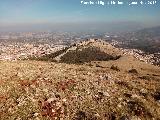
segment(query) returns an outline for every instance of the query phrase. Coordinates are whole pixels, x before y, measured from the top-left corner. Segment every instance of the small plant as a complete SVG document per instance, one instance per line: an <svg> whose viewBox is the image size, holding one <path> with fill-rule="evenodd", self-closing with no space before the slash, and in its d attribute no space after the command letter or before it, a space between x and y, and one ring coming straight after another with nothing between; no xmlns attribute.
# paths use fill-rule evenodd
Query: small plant
<svg viewBox="0 0 160 120"><path fill-rule="evenodd" d="M76 113L74 118L72 119L75 120L85 120L86 118L86 113L82 111L77 111L77 113Z"/></svg>
<svg viewBox="0 0 160 120"><path fill-rule="evenodd" d="M129 73L138 74L138 71L135 69L131 69L128 71Z"/></svg>
<svg viewBox="0 0 160 120"><path fill-rule="evenodd" d="M156 91L153 96L156 101L160 100L160 91Z"/></svg>
<svg viewBox="0 0 160 120"><path fill-rule="evenodd" d="M139 100L132 100L128 102L128 107L131 113L132 112L134 115L139 116L145 116L143 115L147 116L146 115L151 118L152 116L150 112L146 109L143 103L138 101Z"/></svg>
<svg viewBox="0 0 160 120"><path fill-rule="evenodd" d="M119 66L116 66L112 65L110 69L117 71L119 71L121 70L117 67Z"/></svg>
<svg viewBox="0 0 160 120"><path fill-rule="evenodd" d="M69 80L67 81L61 81L57 83L57 90L59 90L66 91L64 90L69 89L73 90L76 82L73 80Z"/></svg>
<svg viewBox="0 0 160 120"><path fill-rule="evenodd" d="M78 49L74 50L68 52L64 55L61 57L61 61L59 62L62 62L72 64L82 64L86 62L97 61L103 61L116 60L120 58L120 56L113 56L106 53L100 50L99 48L95 47L88 47L86 48L81 48L83 49L76 48Z"/></svg>
<svg viewBox="0 0 160 120"><path fill-rule="evenodd" d="M149 80L151 79L150 76L143 76L139 77L140 79Z"/></svg>

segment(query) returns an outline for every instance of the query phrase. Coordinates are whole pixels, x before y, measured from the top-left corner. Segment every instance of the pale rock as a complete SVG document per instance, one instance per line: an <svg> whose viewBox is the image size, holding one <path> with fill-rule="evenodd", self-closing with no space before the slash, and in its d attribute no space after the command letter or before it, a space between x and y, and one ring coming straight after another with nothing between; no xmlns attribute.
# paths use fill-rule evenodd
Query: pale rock
<svg viewBox="0 0 160 120"><path fill-rule="evenodd" d="M147 90L143 88L143 89L140 90L140 93L144 95L145 95L149 92Z"/></svg>
<svg viewBox="0 0 160 120"><path fill-rule="evenodd" d="M132 116L131 119L132 120L142 120L140 118L136 116Z"/></svg>
<svg viewBox="0 0 160 120"><path fill-rule="evenodd" d="M116 106L120 108L123 106L120 104L120 103Z"/></svg>
<svg viewBox="0 0 160 120"><path fill-rule="evenodd" d="M44 90L42 91L47 93L48 91L48 89L42 89Z"/></svg>
<svg viewBox="0 0 160 120"><path fill-rule="evenodd" d="M56 112L53 108L52 111L52 113L55 113Z"/></svg>
<svg viewBox="0 0 160 120"><path fill-rule="evenodd" d="M56 102L56 106L60 106L62 104L60 102Z"/></svg>
<svg viewBox="0 0 160 120"><path fill-rule="evenodd" d="M68 100L65 98L61 100L64 102L66 102Z"/></svg>
<svg viewBox="0 0 160 120"><path fill-rule="evenodd" d="M96 117L100 117L100 116L97 112L95 115Z"/></svg>
<svg viewBox="0 0 160 120"><path fill-rule="evenodd" d="M108 76L104 75L101 75L99 76L100 80L108 80Z"/></svg>
<svg viewBox="0 0 160 120"><path fill-rule="evenodd" d="M122 98L118 98L119 101L122 101L124 99Z"/></svg>
<svg viewBox="0 0 160 120"><path fill-rule="evenodd" d="M40 120L37 116L35 120Z"/></svg>
<svg viewBox="0 0 160 120"><path fill-rule="evenodd" d="M128 105L127 104L125 101L121 103L124 105Z"/></svg>
<svg viewBox="0 0 160 120"><path fill-rule="evenodd" d="M40 113L34 113L34 115L36 118L39 114Z"/></svg>
<svg viewBox="0 0 160 120"><path fill-rule="evenodd" d="M135 94L134 94L130 97L135 98L139 98L141 97Z"/></svg>
<svg viewBox="0 0 160 120"><path fill-rule="evenodd" d="M54 98L50 98L46 101L49 103L50 103L55 100Z"/></svg>
<svg viewBox="0 0 160 120"><path fill-rule="evenodd" d="M110 97L110 94L108 92L104 92L104 95L108 97Z"/></svg>

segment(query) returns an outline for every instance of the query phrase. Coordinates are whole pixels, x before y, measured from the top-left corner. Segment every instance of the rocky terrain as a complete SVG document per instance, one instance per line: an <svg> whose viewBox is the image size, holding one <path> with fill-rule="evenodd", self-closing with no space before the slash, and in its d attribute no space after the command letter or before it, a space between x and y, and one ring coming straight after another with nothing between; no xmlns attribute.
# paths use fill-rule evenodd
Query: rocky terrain
<svg viewBox="0 0 160 120"><path fill-rule="evenodd" d="M119 49L103 41L86 41L72 46L49 56L45 56L38 59L46 61L29 60L19 61L0 61L0 119L3 120L160 120L160 68L143 62L138 60L132 56L124 55L122 53Z"/></svg>

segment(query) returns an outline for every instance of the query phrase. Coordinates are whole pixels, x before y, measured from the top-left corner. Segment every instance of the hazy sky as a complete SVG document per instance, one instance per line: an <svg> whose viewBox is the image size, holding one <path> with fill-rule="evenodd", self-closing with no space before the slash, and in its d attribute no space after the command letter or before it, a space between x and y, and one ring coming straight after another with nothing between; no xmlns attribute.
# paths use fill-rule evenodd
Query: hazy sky
<svg viewBox="0 0 160 120"><path fill-rule="evenodd" d="M108 26L106 25L111 26L113 23L113 26L118 25L126 25L124 24L130 25L135 27L139 26L140 27L139 25L148 27L149 26L153 26L160 25L160 2L159 4L157 0L157 4L153 5L140 5L136 6L122 5L104 5L106 6L98 5L84 5L80 4L81 0L0 0L0 30L4 29L7 30L19 30L27 28L28 30L33 29L51 29L55 27L56 29L60 28L69 29L75 28L79 29L87 27L91 27L91 29L95 29L99 27L99 26L104 27L103 25ZM119 0L122 1L128 2L130 0ZM112 1L110 0L101 0L105 2L108 1ZM97 0L93 0L91 1L95 1ZM143 1L145 2L145 0L141 0Z"/></svg>

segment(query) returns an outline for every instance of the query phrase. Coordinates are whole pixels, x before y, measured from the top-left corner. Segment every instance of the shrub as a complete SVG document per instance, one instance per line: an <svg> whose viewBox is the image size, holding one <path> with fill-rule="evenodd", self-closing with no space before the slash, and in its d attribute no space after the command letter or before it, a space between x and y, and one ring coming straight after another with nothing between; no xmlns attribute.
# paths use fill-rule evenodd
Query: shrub
<svg viewBox="0 0 160 120"><path fill-rule="evenodd" d="M61 57L61 61L59 62L63 62L71 64L82 64L86 62L97 61L102 61L115 60L119 58L121 56L114 56L107 54L104 52L100 51L100 49L95 47L87 47L89 48L84 48L81 50L77 49L72 51L67 52L64 56Z"/></svg>
<svg viewBox="0 0 160 120"><path fill-rule="evenodd" d="M27 59L29 60L32 60L45 61L57 62L58 61L54 60L54 58L67 51L70 47L67 47L63 49L50 54L44 55L40 57L31 56Z"/></svg>
<svg viewBox="0 0 160 120"><path fill-rule="evenodd" d="M119 66L116 66L112 65L110 69L117 71L119 71L121 70L117 67Z"/></svg>
<svg viewBox="0 0 160 120"><path fill-rule="evenodd" d="M150 76L143 76L139 77L140 79L149 80L151 79Z"/></svg>
<svg viewBox="0 0 160 120"><path fill-rule="evenodd" d="M156 91L153 96L156 101L160 100L160 91Z"/></svg>
<svg viewBox="0 0 160 120"><path fill-rule="evenodd" d="M131 69L127 72L137 74L139 72L135 69Z"/></svg>

